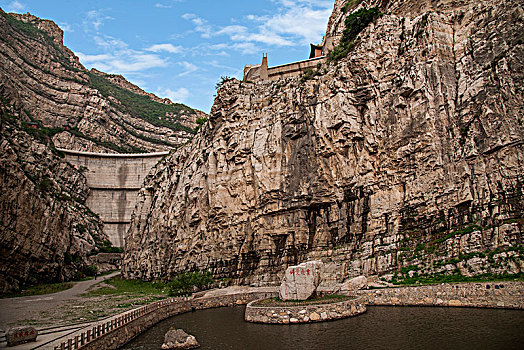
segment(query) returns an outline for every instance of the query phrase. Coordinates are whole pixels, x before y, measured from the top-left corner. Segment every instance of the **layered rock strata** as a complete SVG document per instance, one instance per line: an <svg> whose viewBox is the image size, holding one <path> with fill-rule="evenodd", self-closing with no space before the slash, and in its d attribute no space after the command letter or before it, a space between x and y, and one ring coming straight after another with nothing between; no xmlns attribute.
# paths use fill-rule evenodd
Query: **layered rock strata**
<svg viewBox="0 0 524 350"><path fill-rule="evenodd" d="M29 15L7 14L0 10L0 83L5 87L4 96L14 103L17 109L26 111L20 117L27 122L38 122L40 128L46 128L57 147L82 151L121 153L151 152L172 149L192 138L198 117L205 117L204 113L145 92L120 76L107 74L93 69L89 71L84 68L72 51L63 45L63 32L54 22Z"/></svg>
<svg viewBox="0 0 524 350"><path fill-rule="evenodd" d="M2 103L0 130L0 293L13 291L31 284L46 282L57 282L71 279L88 264L86 255L109 239L102 231L102 224L98 217L84 205L88 194L88 189L84 175L71 165L63 160L63 155L52 147L51 141L37 130L29 128L20 128L18 115L6 105Z"/></svg>
<svg viewBox="0 0 524 350"><path fill-rule="evenodd" d="M125 277L149 279L173 275L183 270L209 269L218 277L229 277L245 283L264 284L279 281L287 266L311 259L323 260L326 271L325 283L340 282L352 276L379 274L390 280L415 279L424 276L461 276L517 274L523 270L523 111L523 5L510 1L414 1L379 2L383 15L360 33L346 58L325 65L310 79L289 78L273 82L243 83L231 80L219 91L208 122L188 146L178 150L155 168L139 196L127 241L123 269ZM345 3L337 0L327 33L341 32L346 14L341 10Z"/></svg>

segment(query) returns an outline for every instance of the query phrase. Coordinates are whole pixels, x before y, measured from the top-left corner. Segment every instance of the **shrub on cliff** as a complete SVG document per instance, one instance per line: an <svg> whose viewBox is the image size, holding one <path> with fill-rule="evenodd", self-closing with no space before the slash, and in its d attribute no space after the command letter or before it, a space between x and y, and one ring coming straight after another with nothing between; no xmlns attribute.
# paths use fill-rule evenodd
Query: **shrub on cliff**
<svg viewBox="0 0 524 350"><path fill-rule="evenodd" d="M346 56L353 49L356 44L356 39L358 35L364 29L372 22L382 15L378 8L374 7L375 8L367 9L363 8L347 16L345 23L345 28L339 45L334 48L332 52L330 52L328 57L330 61L337 61Z"/></svg>
<svg viewBox="0 0 524 350"><path fill-rule="evenodd" d="M233 77L227 76L221 76L220 81L216 83L215 89L218 90L227 82L228 82L234 79Z"/></svg>

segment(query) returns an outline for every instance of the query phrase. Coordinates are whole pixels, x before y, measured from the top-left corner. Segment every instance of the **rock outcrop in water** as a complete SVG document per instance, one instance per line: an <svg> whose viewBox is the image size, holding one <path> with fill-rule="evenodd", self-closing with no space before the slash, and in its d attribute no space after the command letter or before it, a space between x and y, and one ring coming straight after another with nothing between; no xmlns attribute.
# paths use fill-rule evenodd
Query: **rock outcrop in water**
<svg viewBox="0 0 524 350"><path fill-rule="evenodd" d="M158 165L142 190L127 239L123 271L126 277L150 279L192 269L210 269L217 277L231 277L243 283L261 284L279 281L287 266L311 259L323 260L328 276L324 283L340 282L349 277L377 274L389 280L445 277L456 281L465 276L515 274L523 270L523 115L523 5L512 1L412 1L378 2L382 15L360 33L347 57L320 67L317 74L271 82L243 83L231 80L220 89L208 122L188 146L181 149ZM327 33L336 40L350 9L344 13L345 1L337 1Z"/></svg>
<svg viewBox="0 0 524 350"><path fill-rule="evenodd" d="M9 105L2 102L0 110L1 117L0 128L0 293L13 291L32 284L46 282L56 282L73 279L75 273L82 272L88 263L86 255L93 250L104 245L108 238L103 232L101 220L84 205L89 191L84 175L71 165L63 160L62 156L52 145L51 141L37 129L19 127L18 114Z"/></svg>
<svg viewBox="0 0 524 350"><path fill-rule="evenodd" d="M82 66L78 59L63 43L63 32L54 22L36 17L29 14L7 14L0 9L0 83L7 98L14 104L17 110L25 110L21 115L22 120L37 122L49 130L56 147L85 151L119 153L134 153L148 151L168 150L186 142L193 136L197 118L206 117L204 113L145 92L118 75L109 75L94 69L89 71Z"/></svg>

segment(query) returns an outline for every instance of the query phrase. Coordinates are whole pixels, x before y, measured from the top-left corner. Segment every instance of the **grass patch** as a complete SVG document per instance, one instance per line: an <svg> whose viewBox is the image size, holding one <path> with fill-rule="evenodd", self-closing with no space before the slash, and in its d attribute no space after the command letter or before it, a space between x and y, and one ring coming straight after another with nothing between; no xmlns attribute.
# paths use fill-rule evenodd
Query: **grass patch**
<svg viewBox="0 0 524 350"><path fill-rule="evenodd" d="M253 303L253 306L274 307L285 307L300 306L313 305L326 304L337 303L343 301L349 300L355 298L348 296L335 294L331 294L323 297L319 297L311 299L305 300L282 300L278 297L264 299Z"/></svg>
<svg viewBox="0 0 524 350"><path fill-rule="evenodd" d="M357 6L363 1L361 0L348 0L342 8L342 12L345 13L353 9Z"/></svg>
<svg viewBox="0 0 524 350"><path fill-rule="evenodd" d="M74 127L67 131L76 136L90 141L96 144L112 150L118 153L145 153L146 151L142 149L136 147L132 145L126 145L123 147L117 145L110 141L105 141L86 135L79 131L77 127Z"/></svg>
<svg viewBox="0 0 524 350"><path fill-rule="evenodd" d="M448 275L442 275L418 276L414 275L412 278L406 278L399 280L394 277L391 283L398 285L420 285L448 283L471 282L480 282L503 281L511 281L515 280L520 281L524 281L524 273L495 275L491 274L484 274L468 277L463 275L459 272Z"/></svg>
<svg viewBox="0 0 524 350"><path fill-rule="evenodd" d="M178 131L185 131L189 133L194 133L193 129L187 126L183 125L179 122L181 114L196 114L194 110L182 104L165 104L154 101L148 96L140 95L118 86L102 76L90 71L89 74L91 85L99 91L106 97L111 96L117 99L122 105L115 104L114 107L122 109L132 115L148 122L153 125L160 127L166 127Z"/></svg>
<svg viewBox="0 0 524 350"><path fill-rule="evenodd" d="M433 241L432 244L437 243L441 243L447 240L456 236L460 236L471 233L475 231L482 231L482 227L479 226L474 224L475 225L470 225L458 230L450 232L445 236L440 238Z"/></svg>
<svg viewBox="0 0 524 350"><path fill-rule="evenodd" d="M69 289L73 287L74 283L68 282L63 283L43 284L33 286L29 288L18 293L6 294L0 294L0 298L8 298L28 296L49 294L58 292Z"/></svg>
<svg viewBox="0 0 524 350"><path fill-rule="evenodd" d="M97 296L114 295L156 296L160 296L166 293L168 289L167 285L162 282L151 282L139 280L130 280L122 279L119 275L110 279L104 281L104 283L109 284L115 288L107 287L91 291L83 295L87 297Z"/></svg>
<svg viewBox="0 0 524 350"><path fill-rule="evenodd" d="M317 69L309 68L305 69L301 76L300 81L302 83L306 82L308 80L312 79L317 76L321 76L323 74L320 72L321 64L319 63L316 68Z"/></svg>

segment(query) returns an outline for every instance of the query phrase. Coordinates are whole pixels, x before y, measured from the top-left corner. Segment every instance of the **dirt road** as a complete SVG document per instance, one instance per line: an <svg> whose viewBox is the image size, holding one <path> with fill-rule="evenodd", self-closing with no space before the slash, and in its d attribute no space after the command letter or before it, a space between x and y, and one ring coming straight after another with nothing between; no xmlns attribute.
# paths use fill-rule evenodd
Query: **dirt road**
<svg viewBox="0 0 524 350"><path fill-rule="evenodd" d="M121 272L117 271L105 276L98 277L95 281L94 279L86 281L78 282L71 288L60 292L49 294L12 298L0 299L0 331L5 331L8 323L12 324L18 321L33 319L32 315L55 308L61 305L65 302L80 298L81 294L85 293L89 288L95 284L118 275Z"/></svg>

